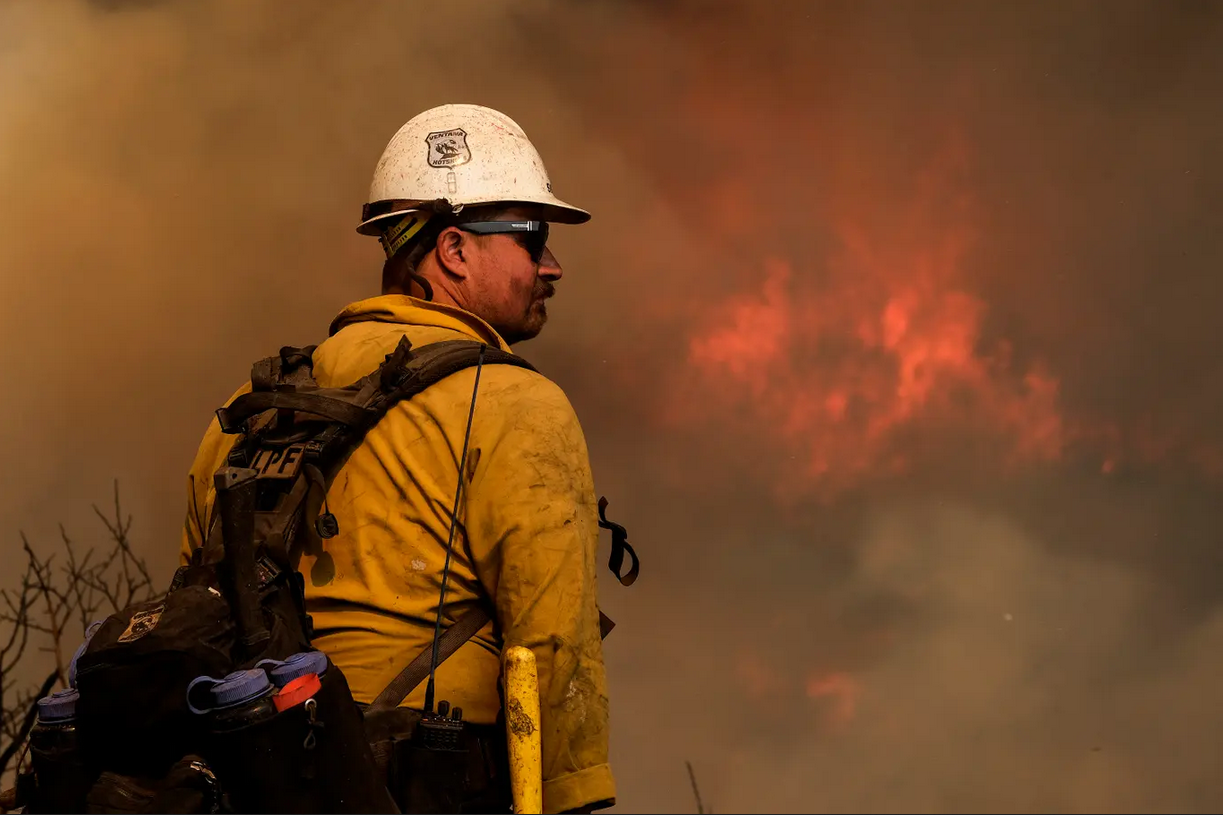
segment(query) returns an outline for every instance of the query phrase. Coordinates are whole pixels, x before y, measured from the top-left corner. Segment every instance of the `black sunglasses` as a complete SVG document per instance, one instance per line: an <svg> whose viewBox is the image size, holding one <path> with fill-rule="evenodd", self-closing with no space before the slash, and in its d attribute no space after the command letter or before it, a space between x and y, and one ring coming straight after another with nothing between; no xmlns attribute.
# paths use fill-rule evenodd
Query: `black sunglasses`
<svg viewBox="0 0 1223 815"><path fill-rule="evenodd" d="M461 230L480 235L510 234L524 247L533 263L540 263L549 238L549 222L534 220L526 221L478 221L462 223L455 225Z"/></svg>

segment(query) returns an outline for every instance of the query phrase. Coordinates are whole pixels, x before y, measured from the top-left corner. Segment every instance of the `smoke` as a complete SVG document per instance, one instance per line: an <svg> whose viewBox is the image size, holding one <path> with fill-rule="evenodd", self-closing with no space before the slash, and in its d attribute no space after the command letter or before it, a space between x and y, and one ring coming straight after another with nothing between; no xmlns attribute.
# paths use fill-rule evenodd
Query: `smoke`
<svg viewBox="0 0 1223 815"><path fill-rule="evenodd" d="M805 637L797 624L789 630L788 672L770 677L759 667L745 677L757 722L773 717L798 719L820 736L791 741L761 737L744 721L738 741L723 745L737 774L714 774L707 795L736 812L757 808L763 794L775 811L897 811L911 806L917 811L1182 811L1203 807L1211 795L1219 735L1191 721L1201 715L1217 726L1219 709L1210 691L1219 678L1220 619L1217 614L1186 632L1172 645L1159 645L1144 624L1153 586L1135 571L1047 551L1004 519L955 504L933 507L908 504L881 514L866 529L851 587L831 604L851 606L874 594L900 605L888 642L875 644L876 658L852 672L830 675L818 664L804 670L793 643L803 641L809 656L822 650L818 639ZM1161 660L1153 665L1147 656L1157 648ZM866 637L879 632L860 625Z"/></svg>
<svg viewBox="0 0 1223 815"><path fill-rule="evenodd" d="M1220 12L1207 4L528 3L366 4L27 0L0 5L0 298L10 391L0 416L10 475L0 496L4 554L15 564L17 528L50 545L57 520L81 538L117 476L149 558L167 577L177 549L186 471L207 421L259 357L283 345L318 341L337 310L377 289L379 248L352 231L376 159L389 136L414 112L451 100L489 104L518 119L540 148L560 196L595 212L589 226L554 230L554 249L567 269L543 336L520 349L569 392L588 434L598 486L644 560L638 585L601 584L601 604L619 625L606 643L613 711L613 759L623 811L689 811L693 804L683 761L691 758L706 802L718 811L1216 810L1223 794L1209 761L1221 745L1217 512L1222 443L1216 330L1223 203Z"/></svg>

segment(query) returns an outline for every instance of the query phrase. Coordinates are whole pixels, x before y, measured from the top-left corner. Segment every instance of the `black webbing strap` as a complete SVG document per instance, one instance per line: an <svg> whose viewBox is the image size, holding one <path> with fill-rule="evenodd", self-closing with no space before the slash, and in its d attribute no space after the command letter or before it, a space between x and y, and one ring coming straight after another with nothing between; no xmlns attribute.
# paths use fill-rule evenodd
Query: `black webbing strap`
<svg viewBox="0 0 1223 815"><path fill-rule="evenodd" d="M608 502L605 497L601 497L598 504L599 516L599 527L612 531L612 542L609 560L609 569L615 574L622 585L629 586L636 580L639 572L639 562L634 550L627 542L627 531L623 526L607 520L605 513ZM624 557L627 553L631 561L631 565L627 574L621 575Z"/></svg>
<svg viewBox="0 0 1223 815"><path fill-rule="evenodd" d="M448 340L427 345L413 350L411 358L404 364L376 374L385 387L392 386L396 389L395 398L399 399L411 396L437 382L459 371L476 365L480 350L480 343L466 340ZM504 364L536 371L534 367L522 357L485 345L481 364Z"/></svg>
<svg viewBox="0 0 1223 815"><path fill-rule="evenodd" d="M391 681L370 706L370 710L395 708L429 675L433 647L425 649ZM460 617L444 631L438 639L438 666L442 663L480 630L491 619L487 610L482 603Z"/></svg>
<svg viewBox="0 0 1223 815"><path fill-rule="evenodd" d="M247 419L271 409L288 409L322 417L352 427L362 427L369 417L366 409L342 400L314 393L295 391L260 391L248 393L238 397L227 407L218 409L216 413L222 431L230 434L241 432Z"/></svg>
<svg viewBox="0 0 1223 815"><path fill-rule="evenodd" d="M476 364L482 343L469 340L448 340L413 349L406 335L377 370L347 388L306 391L294 389L256 390L238 397L230 404L215 411L222 431L228 434L244 432L247 419L272 409L293 410L318 416L358 431L358 436L373 425L398 401L410 398L439 381ZM530 363L515 354L484 346L483 364L504 364L536 371Z"/></svg>

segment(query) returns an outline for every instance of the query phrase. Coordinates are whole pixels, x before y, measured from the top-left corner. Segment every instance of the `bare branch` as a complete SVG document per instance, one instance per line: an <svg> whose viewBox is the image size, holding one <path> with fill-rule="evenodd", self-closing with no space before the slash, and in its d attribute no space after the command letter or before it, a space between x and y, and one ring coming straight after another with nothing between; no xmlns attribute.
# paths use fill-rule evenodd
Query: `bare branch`
<svg viewBox="0 0 1223 815"><path fill-rule="evenodd" d="M83 629L88 623L84 616L88 599L84 590L81 577L84 572L84 562L78 563L72 540L61 523L59 527L62 541L67 552L68 560L67 571L68 591L71 603L75 608ZM84 559L87 563L89 552Z"/></svg>
<svg viewBox="0 0 1223 815"><path fill-rule="evenodd" d="M22 580L22 586L16 600L6 591L0 591L8 612L0 612L0 621L9 622L12 626L7 642L0 650L0 678L20 661L28 642L29 628L28 623L32 589L31 576L32 565L27 561L27 568Z"/></svg>
<svg viewBox="0 0 1223 815"><path fill-rule="evenodd" d="M703 815L706 811L703 805L699 789L691 762L686 760L685 763L686 764L697 807L697 813Z"/></svg>
<svg viewBox="0 0 1223 815"><path fill-rule="evenodd" d="M15 735L0 754L0 776L6 771L9 763L18 750L23 746L36 720L37 714L37 708L35 704L29 706L23 719L20 727ZM52 672L44 681L38 693L36 698L41 698L49 693L58 678L58 673Z"/></svg>
<svg viewBox="0 0 1223 815"><path fill-rule="evenodd" d="M103 515L96 505L92 508L105 525L110 533L120 560L124 584L127 596L124 605L129 604L142 595L148 595L154 586L154 582L143 559L139 558L132 552L128 538L133 521L130 514L124 522L119 494L118 481L114 486L114 506L115 518L113 523Z"/></svg>
<svg viewBox="0 0 1223 815"><path fill-rule="evenodd" d="M19 769L25 755L21 750L36 719L37 701L58 685L67 686L66 655L74 650L76 625L82 634L105 607L111 612L155 596L153 579L144 560L133 552L129 536L133 523L131 516L124 516L117 481L114 490L114 515L112 519L93 506L110 539L101 545L79 546L60 524L62 557L52 554L40 556L23 532L19 537L28 562L18 584L0 589L0 626L9 626L7 631L0 631L0 780ZM46 670L45 663L52 663L54 668L40 686L21 690L15 674L24 661L35 659L38 673Z"/></svg>
<svg viewBox="0 0 1223 815"><path fill-rule="evenodd" d="M104 597L113 610L117 611L124 606L120 602L117 589L112 588L108 580L95 574L82 575L81 581L92 590ZM96 613L98 603L93 602L89 611L91 616Z"/></svg>

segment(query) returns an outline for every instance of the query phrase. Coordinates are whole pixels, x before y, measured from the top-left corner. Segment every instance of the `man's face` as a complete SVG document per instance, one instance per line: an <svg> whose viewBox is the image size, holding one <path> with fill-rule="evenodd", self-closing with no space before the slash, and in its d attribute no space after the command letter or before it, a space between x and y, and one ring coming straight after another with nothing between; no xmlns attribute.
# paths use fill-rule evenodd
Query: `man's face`
<svg viewBox="0 0 1223 815"><path fill-rule="evenodd" d="M537 263L530 256L523 237L513 234L475 235L469 233L474 248L467 259L473 269L470 282L474 311L485 320L510 344L530 339L538 335L547 319L546 300L554 294L554 282L564 274L559 263L546 246ZM540 214L525 208L512 208L492 214L482 220L521 221L541 218Z"/></svg>

